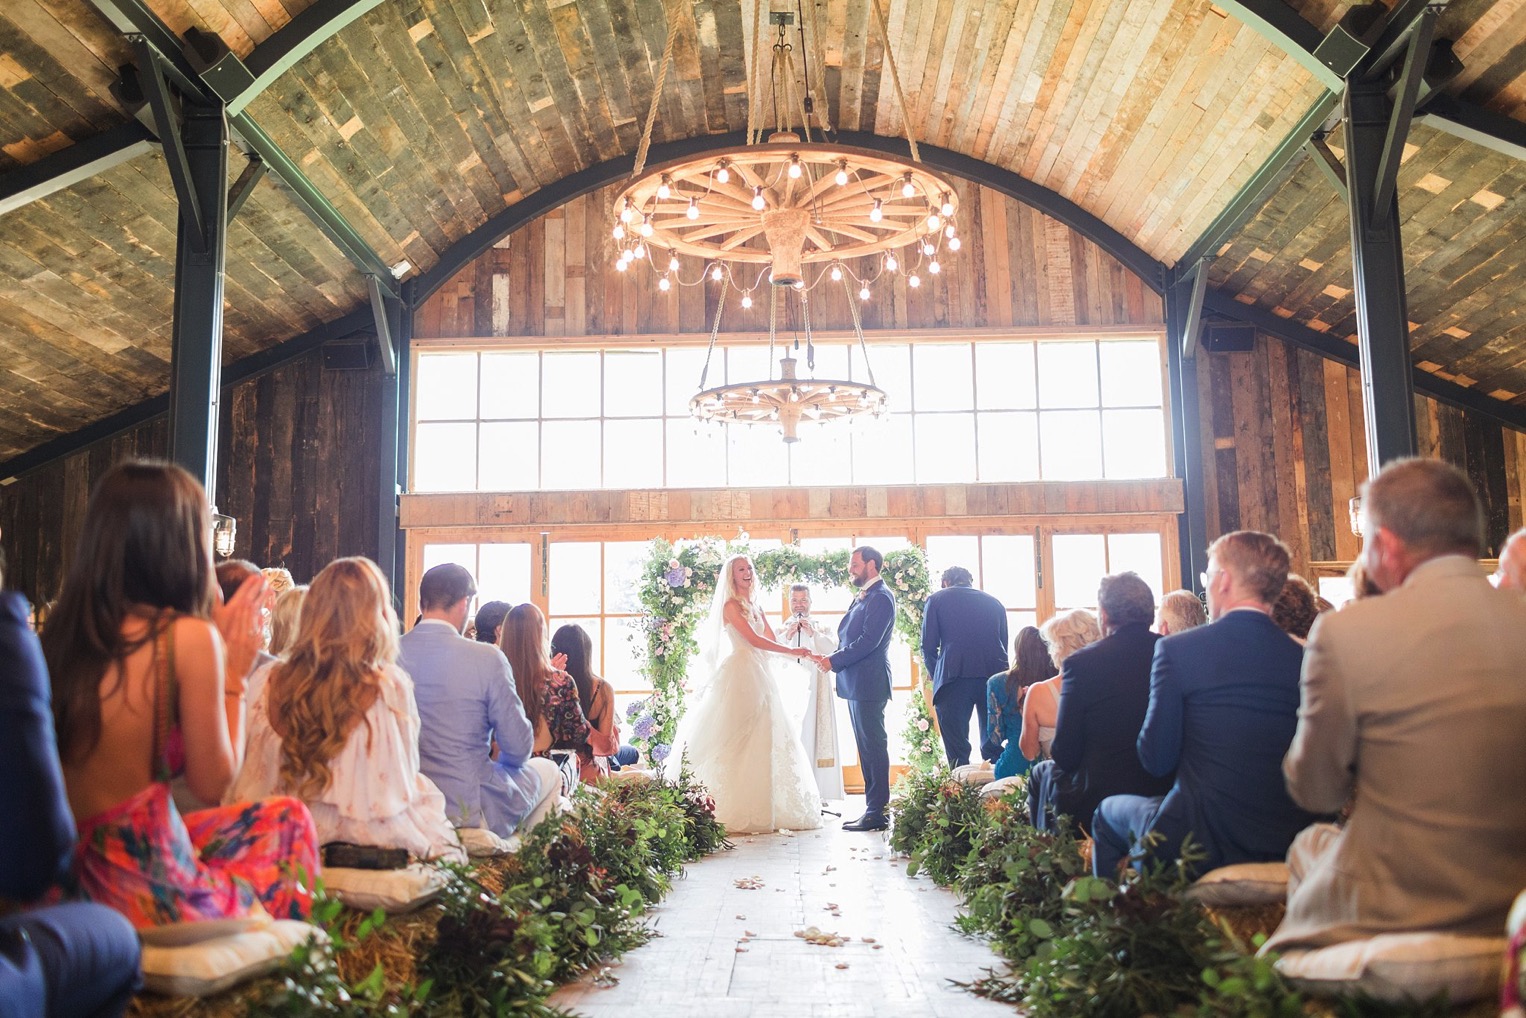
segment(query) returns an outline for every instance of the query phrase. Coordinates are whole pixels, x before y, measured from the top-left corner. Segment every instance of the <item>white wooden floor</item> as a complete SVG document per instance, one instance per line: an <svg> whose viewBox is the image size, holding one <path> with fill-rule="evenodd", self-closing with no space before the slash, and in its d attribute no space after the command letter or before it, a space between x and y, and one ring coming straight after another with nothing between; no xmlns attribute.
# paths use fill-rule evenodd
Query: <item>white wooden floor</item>
<svg viewBox="0 0 1526 1018"><path fill-rule="evenodd" d="M649 919L661 935L606 971L619 983L603 987L597 973L559 991L552 1001L591 1018L652 1014L714 1018L928 1018L1012 1015L1010 1008L977 998L949 984L950 978L968 982L1001 962L984 944L963 937L951 928L957 900L925 878L907 879L903 860L892 859L883 834L842 832L839 820L828 816L829 825L812 833L740 837L735 849L692 865ZM840 947L813 945L793 933L811 926L849 939ZM851 818L862 811L862 799L849 803L844 815Z"/></svg>

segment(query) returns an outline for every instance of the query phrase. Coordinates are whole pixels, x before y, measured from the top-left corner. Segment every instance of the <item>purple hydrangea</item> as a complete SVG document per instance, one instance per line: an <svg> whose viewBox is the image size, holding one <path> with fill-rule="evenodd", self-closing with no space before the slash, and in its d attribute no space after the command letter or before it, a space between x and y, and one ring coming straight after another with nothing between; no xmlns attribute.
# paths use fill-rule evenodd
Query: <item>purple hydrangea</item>
<svg viewBox="0 0 1526 1018"><path fill-rule="evenodd" d="M664 579L670 587L676 589L684 586L686 577L685 572L682 566L675 566L664 573Z"/></svg>
<svg viewBox="0 0 1526 1018"><path fill-rule="evenodd" d="M655 729L655 719L649 715L644 715L634 723L633 733L636 738L644 741L650 739Z"/></svg>
<svg viewBox="0 0 1526 1018"><path fill-rule="evenodd" d="M625 713L628 721L634 721L643 710L645 701L634 701L627 706Z"/></svg>
<svg viewBox="0 0 1526 1018"><path fill-rule="evenodd" d="M667 744L661 743L657 743L650 749L650 756L653 762L660 765L665 761L669 754L671 747Z"/></svg>

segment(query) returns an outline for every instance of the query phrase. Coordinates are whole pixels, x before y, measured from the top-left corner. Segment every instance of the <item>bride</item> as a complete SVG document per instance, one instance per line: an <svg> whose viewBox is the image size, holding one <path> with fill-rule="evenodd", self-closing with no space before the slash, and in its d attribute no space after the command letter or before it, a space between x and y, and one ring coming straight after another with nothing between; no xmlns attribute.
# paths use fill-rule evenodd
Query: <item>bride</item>
<svg viewBox="0 0 1526 1018"><path fill-rule="evenodd" d="M695 684L668 763L669 772L676 772L685 758L694 776L707 787L715 800L717 817L732 834L814 829L821 825L821 802L814 773L776 685L770 654L804 657L810 651L780 644L755 601L756 580L752 561L743 554L729 557L719 573L709 615L699 634L700 653L696 659Z"/></svg>

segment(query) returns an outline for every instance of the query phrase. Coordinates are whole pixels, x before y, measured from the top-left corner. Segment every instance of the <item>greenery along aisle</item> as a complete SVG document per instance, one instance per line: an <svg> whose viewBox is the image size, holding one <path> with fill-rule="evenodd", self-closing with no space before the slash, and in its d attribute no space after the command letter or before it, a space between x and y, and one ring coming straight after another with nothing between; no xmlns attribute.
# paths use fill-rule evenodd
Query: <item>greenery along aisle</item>
<svg viewBox="0 0 1526 1018"><path fill-rule="evenodd" d="M778 591L788 584L801 583L851 590L848 567L851 554L847 549L811 555L791 546L751 552L745 533L733 542L710 539L674 544L662 539L653 540L641 578L642 629L646 643L646 661L643 672L655 692L648 698L631 705L626 714L632 725L632 742L643 749L650 760L660 765L666 758L685 705L689 663L698 650L696 631L709 609L719 568L731 554L748 554L754 560L760 590ZM919 646L924 607L929 593L929 578L924 551L916 545L886 553L882 577L897 599L895 630L915 648ZM929 770L939 758L927 698L920 689L909 698L905 728L908 762L916 770Z"/></svg>

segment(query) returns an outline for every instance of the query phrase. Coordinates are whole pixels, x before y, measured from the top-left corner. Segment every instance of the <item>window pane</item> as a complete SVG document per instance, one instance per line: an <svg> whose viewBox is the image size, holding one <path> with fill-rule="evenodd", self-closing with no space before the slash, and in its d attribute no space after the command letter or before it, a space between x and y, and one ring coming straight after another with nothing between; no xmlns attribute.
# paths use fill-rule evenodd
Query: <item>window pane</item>
<svg viewBox="0 0 1526 1018"><path fill-rule="evenodd" d="M1161 539L1159 533L1141 533L1137 534L1111 534L1107 537L1109 556L1109 572L1114 574L1125 571L1135 571L1150 587L1158 603L1164 592L1163 579Z"/></svg>
<svg viewBox="0 0 1526 1018"><path fill-rule="evenodd" d="M1009 609L1031 608L1037 604L1036 596L1034 538L1030 535L987 535L982 540L982 588L1003 603Z"/></svg>
<svg viewBox="0 0 1526 1018"><path fill-rule="evenodd" d="M728 483L732 486L767 486L788 484L788 452L778 425L726 425L729 464Z"/></svg>
<svg viewBox="0 0 1526 1018"><path fill-rule="evenodd" d="M663 422L659 419L609 421L604 424L604 465L603 488L657 488L662 486L663 452Z"/></svg>
<svg viewBox="0 0 1526 1018"><path fill-rule="evenodd" d="M1099 414L1094 410L1046 412L1039 415L1041 446L1042 477L1046 480L1094 479L1102 477L1101 440Z"/></svg>
<svg viewBox="0 0 1526 1018"><path fill-rule="evenodd" d="M1096 344L1092 342L1065 341L1061 342L1042 342L1038 344L1038 377L1039 405L1044 408L1093 407L1098 405L1098 387L1096 353Z"/></svg>
<svg viewBox="0 0 1526 1018"><path fill-rule="evenodd" d="M479 574L476 578L479 593L478 604L497 599L516 605L531 600L531 545L524 543L484 544L479 549Z"/></svg>
<svg viewBox="0 0 1526 1018"><path fill-rule="evenodd" d="M1103 535L1098 534L1054 535L1053 548L1056 609L1063 610L1080 607L1095 608L1097 591L1100 580L1107 570Z"/></svg>
<svg viewBox="0 0 1526 1018"><path fill-rule="evenodd" d="M790 483L797 485L844 485L851 482L851 449L848 433L842 422L819 425L802 425L800 431L801 441L792 445L789 450L790 466Z"/></svg>
<svg viewBox="0 0 1526 1018"><path fill-rule="evenodd" d="M686 418L668 420L666 426L667 445L666 460L666 486L671 488L722 487L726 484L726 450L723 426L699 426Z"/></svg>
<svg viewBox="0 0 1526 1018"><path fill-rule="evenodd" d="M1098 343L1101 375L1101 399L1104 406L1162 406L1162 389L1161 354L1158 342L1153 341L1105 341Z"/></svg>
<svg viewBox="0 0 1526 1018"><path fill-rule="evenodd" d="M542 356L543 400L543 416L548 417L597 418L600 413L600 372L599 353L590 351L573 352L547 352Z"/></svg>
<svg viewBox="0 0 1526 1018"><path fill-rule="evenodd" d="M970 570L975 577L977 586L983 586L979 564L979 537L972 535L929 535L926 540L928 565L931 589L938 590L943 571L954 566L962 566Z"/></svg>
<svg viewBox="0 0 1526 1018"><path fill-rule="evenodd" d="M1163 410L1106 410L1102 412L1104 451L1107 478L1132 478L1163 477L1167 475L1165 448L1165 424Z"/></svg>
<svg viewBox="0 0 1526 1018"><path fill-rule="evenodd" d="M874 345L869 346L868 365L873 368L874 382L887 393L887 409L898 413L910 410L912 406L911 395L910 348L905 345ZM853 380L869 381L863 351L855 345L850 354Z"/></svg>
<svg viewBox="0 0 1526 1018"><path fill-rule="evenodd" d="M920 345L913 348L915 410L968 410L974 407L973 381L971 363L971 345L962 343Z"/></svg>
<svg viewBox="0 0 1526 1018"><path fill-rule="evenodd" d="M800 360L797 373L802 377L825 379L847 380L849 376L849 363L848 346L841 344L832 344L828 345L816 344L815 349L815 367L813 372L807 364L807 351L803 348L795 354Z"/></svg>
<svg viewBox="0 0 1526 1018"><path fill-rule="evenodd" d="M636 416L659 416L662 412L662 351L653 349L638 351L606 351L604 355L604 415L617 417Z"/></svg>
<svg viewBox="0 0 1526 1018"><path fill-rule="evenodd" d="M549 549L549 615L556 616L596 614L601 611L600 581L602 577L601 544L597 542L553 542Z"/></svg>
<svg viewBox="0 0 1526 1018"><path fill-rule="evenodd" d="M415 390L415 413L419 420L452 420L473 419L478 411L473 397L477 389L477 355L473 353L431 353L420 355L417 361L417 371L413 383Z"/></svg>
<svg viewBox="0 0 1526 1018"><path fill-rule="evenodd" d="M853 484L898 484L911 483L913 479L911 448L911 416L903 413L886 415L878 420L856 421L852 425L855 431L851 438L853 454Z"/></svg>
<svg viewBox="0 0 1526 1018"><path fill-rule="evenodd" d="M605 620L604 652L601 675L618 690L635 690L649 688L648 681L640 675L646 658L645 635L635 618L610 617ZM615 718L622 731L630 726L622 712Z"/></svg>
<svg viewBox="0 0 1526 1018"><path fill-rule="evenodd" d="M973 413L955 414L917 414L914 419L916 462L916 476L918 483L972 482L976 475L976 457Z"/></svg>
<svg viewBox="0 0 1526 1018"><path fill-rule="evenodd" d="M687 417L689 400L697 392L702 370L705 364L707 348L703 347L668 348L665 352L666 393L665 407L667 414L679 417ZM724 384L724 351L717 349L711 361L711 368L705 384L708 388Z"/></svg>
<svg viewBox="0 0 1526 1018"><path fill-rule="evenodd" d="M1008 657L1010 661L1013 656L1013 647L1022 628L1026 626L1038 626L1037 617L1035 611L1010 611L1007 613L1008 619L1008 630L1009 634Z"/></svg>
<svg viewBox="0 0 1526 1018"><path fill-rule="evenodd" d="M415 449L413 453L414 490L419 492L470 491L476 487L476 424L418 424L415 429Z"/></svg>
<svg viewBox="0 0 1526 1018"><path fill-rule="evenodd" d="M481 417L486 418L535 418L539 416L539 354L534 352L502 352L481 354Z"/></svg>
<svg viewBox="0 0 1526 1018"><path fill-rule="evenodd" d="M605 611L638 614L642 611L638 588L649 550L648 542L609 542L604 544L604 569L606 596L609 602L605 607Z"/></svg>
<svg viewBox="0 0 1526 1018"><path fill-rule="evenodd" d="M596 420L584 421L548 421L541 424L542 471L541 488L552 490L598 488L600 483L600 422Z"/></svg>
<svg viewBox="0 0 1526 1018"><path fill-rule="evenodd" d="M1028 412L979 413L977 431L979 480L983 482L1026 481L1039 479L1038 430L1036 413Z"/></svg>
<svg viewBox="0 0 1526 1018"><path fill-rule="evenodd" d="M778 359L784 357L785 347L782 343L776 346L774 360L770 360L767 342L759 342L730 347L725 350L727 363L727 384L770 379L779 374ZM720 384L718 379L710 384Z"/></svg>
<svg viewBox="0 0 1526 1018"><path fill-rule="evenodd" d="M436 566L444 564L459 564L475 574L477 546L473 544L455 544L431 543L425 545L423 551L423 567L425 572Z"/></svg>
<svg viewBox="0 0 1526 1018"><path fill-rule="evenodd" d="M480 428L480 460L478 490L493 491L514 491L535 490L539 488L539 423L531 421L506 423L483 423Z"/></svg>
<svg viewBox="0 0 1526 1018"><path fill-rule="evenodd" d="M976 406L980 409L1032 409L1036 407L1034 345L1030 343L976 343L975 347L976 369Z"/></svg>

